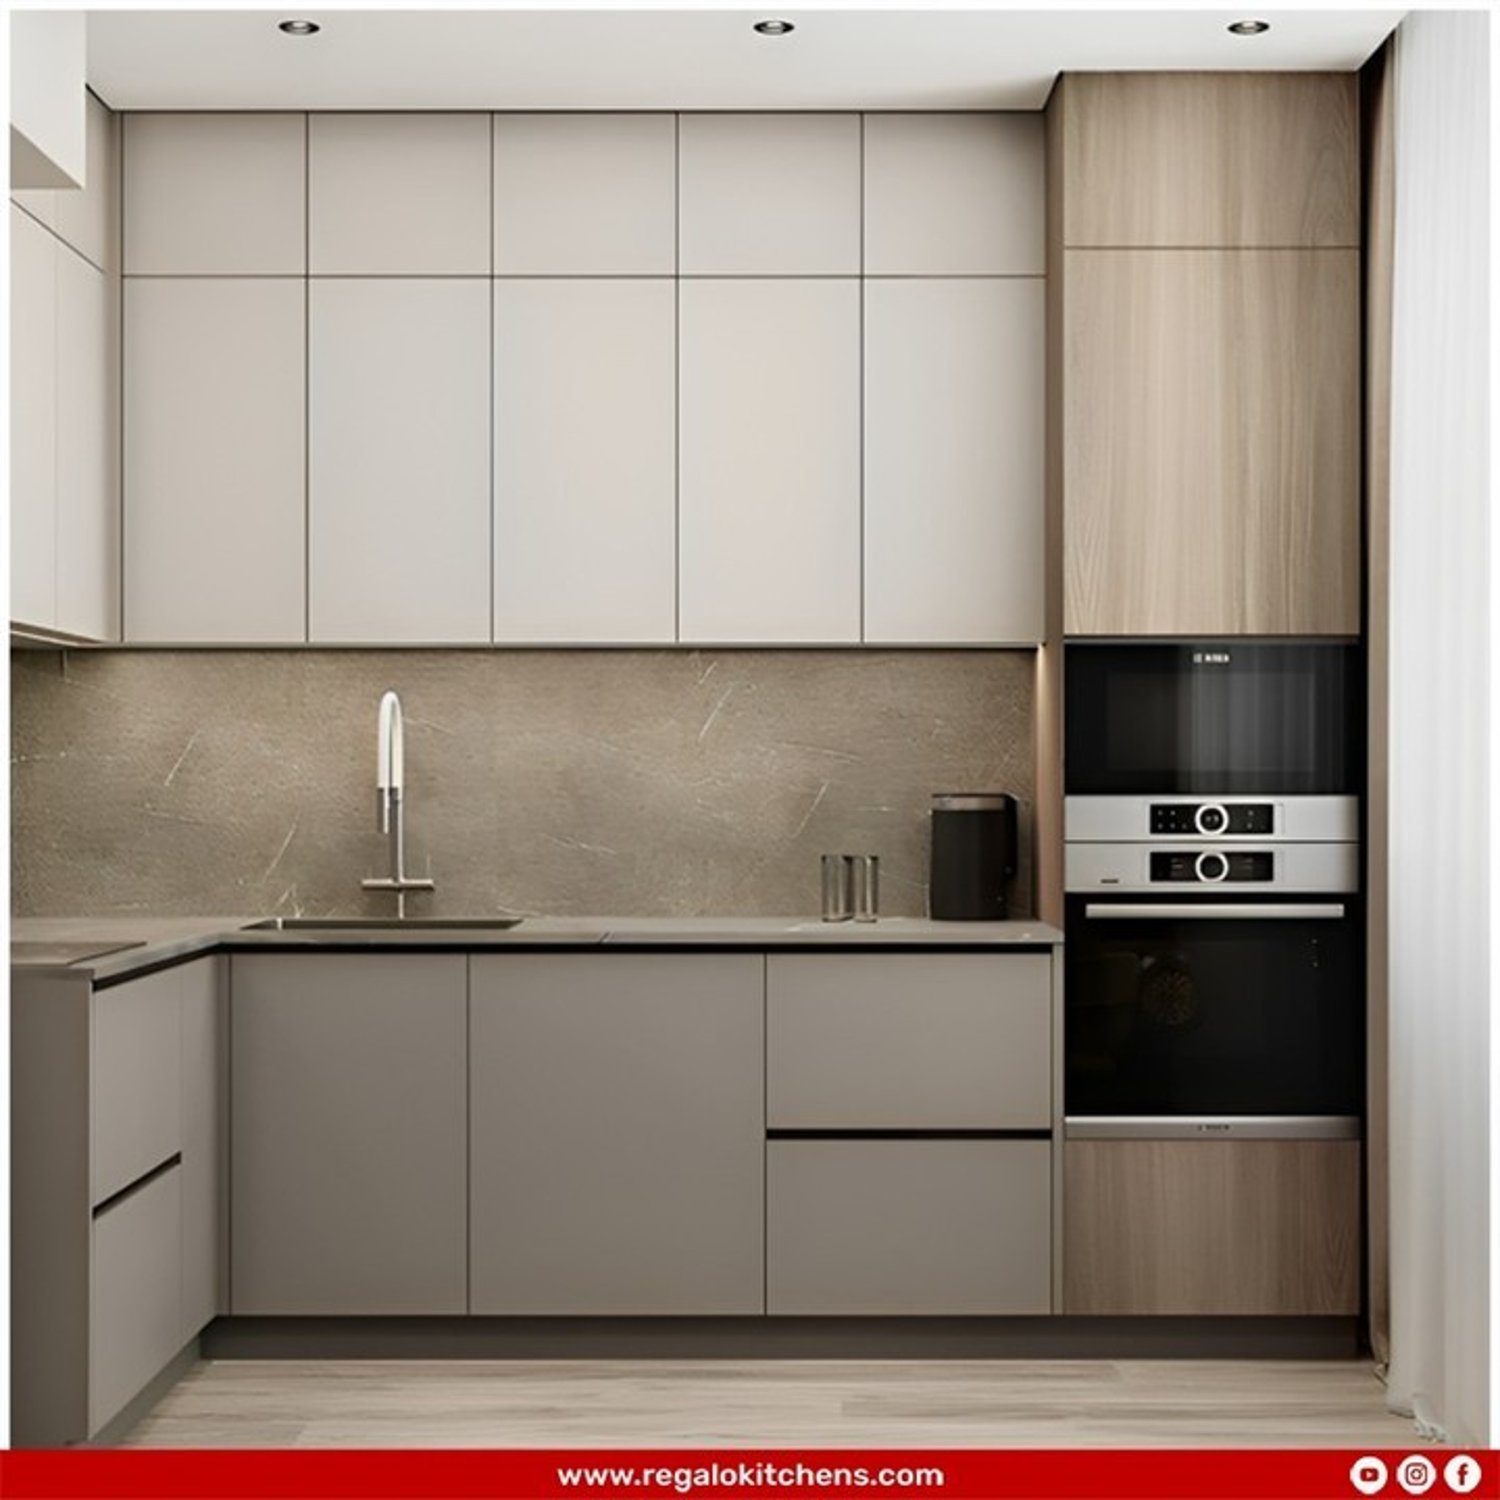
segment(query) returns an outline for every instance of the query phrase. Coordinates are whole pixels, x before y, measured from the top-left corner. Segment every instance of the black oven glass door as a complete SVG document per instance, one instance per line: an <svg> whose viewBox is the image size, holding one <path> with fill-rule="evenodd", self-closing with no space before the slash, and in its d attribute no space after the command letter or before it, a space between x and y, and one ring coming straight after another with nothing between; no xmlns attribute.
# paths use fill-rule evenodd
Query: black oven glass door
<svg viewBox="0 0 1500 1500"><path fill-rule="evenodd" d="M1357 1115L1361 1110L1364 1048L1359 926L1355 909L1337 898L1173 902L1072 896L1068 898L1065 976L1066 1111L1068 1115Z"/></svg>
<svg viewBox="0 0 1500 1500"><path fill-rule="evenodd" d="M1075 795L1150 795L1164 793L1351 795L1360 792L1362 698L1357 645L1221 641L1177 644L1069 645L1066 660L1066 791Z"/></svg>

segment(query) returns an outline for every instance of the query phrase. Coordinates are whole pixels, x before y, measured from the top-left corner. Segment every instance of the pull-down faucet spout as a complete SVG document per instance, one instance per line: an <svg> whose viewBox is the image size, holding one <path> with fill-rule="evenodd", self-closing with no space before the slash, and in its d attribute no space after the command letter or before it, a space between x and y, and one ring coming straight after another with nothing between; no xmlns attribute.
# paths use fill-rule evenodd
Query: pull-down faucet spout
<svg viewBox="0 0 1500 1500"><path fill-rule="evenodd" d="M407 891L432 891L436 885L431 879L406 877L404 863L404 723L400 700L396 692L387 690L379 704L377 751L377 829L388 838L389 874L384 877L364 879L361 883L364 890L392 892L397 896L397 919L406 917L405 904Z"/></svg>

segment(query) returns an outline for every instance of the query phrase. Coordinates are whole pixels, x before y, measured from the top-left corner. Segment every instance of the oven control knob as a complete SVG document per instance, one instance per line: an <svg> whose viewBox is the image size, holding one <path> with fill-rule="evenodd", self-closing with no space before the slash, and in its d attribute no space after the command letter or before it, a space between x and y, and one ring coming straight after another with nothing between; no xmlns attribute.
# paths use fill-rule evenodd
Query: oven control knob
<svg viewBox="0 0 1500 1500"><path fill-rule="evenodd" d="M1195 863L1195 872L1200 882L1215 883L1223 881L1229 873L1229 861L1226 855L1217 851L1199 853Z"/></svg>
<svg viewBox="0 0 1500 1500"><path fill-rule="evenodd" d="M1210 803L1201 805L1196 809L1195 824L1197 831L1204 835L1218 835L1226 830L1229 820L1227 809L1221 804Z"/></svg>

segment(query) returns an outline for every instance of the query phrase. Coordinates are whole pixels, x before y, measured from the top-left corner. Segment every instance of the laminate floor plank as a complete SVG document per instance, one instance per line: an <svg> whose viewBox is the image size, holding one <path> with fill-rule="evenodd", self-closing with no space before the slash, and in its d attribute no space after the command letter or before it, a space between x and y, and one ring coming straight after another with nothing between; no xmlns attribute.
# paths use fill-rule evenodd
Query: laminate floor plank
<svg viewBox="0 0 1500 1500"><path fill-rule="evenodd" d="M1409 1446L1418 1441L1411 1423L1384 1410L1384 1389L1368 1364L1356 1361L386 1361L202 1361L129 1433L122 1446L162 1448L536 1447L1105 1446Z"/></svg>

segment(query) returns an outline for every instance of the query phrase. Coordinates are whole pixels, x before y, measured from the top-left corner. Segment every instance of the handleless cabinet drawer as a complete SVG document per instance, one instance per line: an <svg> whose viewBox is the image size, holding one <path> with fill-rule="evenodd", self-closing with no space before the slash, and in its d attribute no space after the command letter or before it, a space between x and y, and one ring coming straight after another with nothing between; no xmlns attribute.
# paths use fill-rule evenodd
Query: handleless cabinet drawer
<svg viewBox="0 0 1500 1500"><path fill-rule="evenodd" d="M96 1433L170 1361L184 1341L180 1335L181 1166L176 1164L102 1210L94 1220L89 1341L89 1432Z"/></svg>
<svg viewBox="0 0 1500 1500"><path fill-rule="evenodd" d="M180 1058L181 978L179 969L172 968L92 994L90 1121L91 1139L90 1200L96 1205L152 1170L180 1149Z"/></svg>
<svg viewBox="0 0 1500 1500"><path fill-rule="evenodd" d="M1047 1141L941 1140L772 1140L767 1147L767 1312L771 1314L889 1315L1039 1314L1051 1311L1050 1147Z"/></svg>
<svg viewBox="0 0 1500 1500"><path fill-rule="evenodd" d="M1051 1123L1050 957L1044 953L998 955L968 954L772 955L767 962L767 1124L774 1129L1048 1129Z"/></svg>

